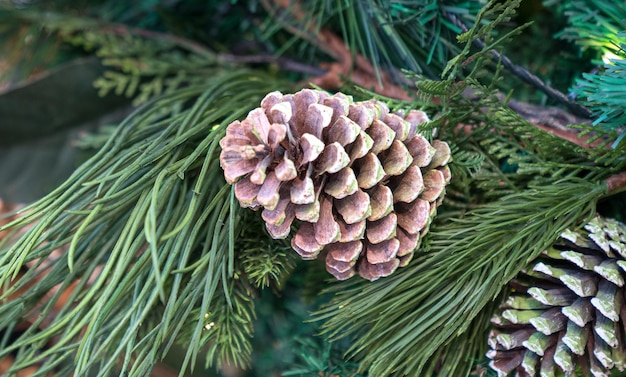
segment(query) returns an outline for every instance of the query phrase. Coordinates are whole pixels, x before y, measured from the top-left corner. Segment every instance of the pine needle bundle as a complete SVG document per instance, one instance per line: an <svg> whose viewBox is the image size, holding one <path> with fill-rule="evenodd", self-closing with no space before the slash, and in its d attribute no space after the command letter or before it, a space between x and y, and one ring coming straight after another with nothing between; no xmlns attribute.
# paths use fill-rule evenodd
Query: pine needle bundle
<svg viewBox="0 0 626 377"><path fill-rule="evenodd" d="M241 326L252 322L249 305L251 291L235 279L240 268L235 257L235 237L241 227L240 210L229 185L225 184L217 158L218 142L224 131L224 125L243 115L267 92L281 88L274 79L246 71L221 72L201 85L191 86L151 101L127 118L114 132L102 149L82 166L63 184L47 196L24 209L18 219L3 228L25 232L12 245L6 236L0 259L0 281L9 286L3 293L0 309L0 329L9 332L26 319L30 325L14 342L3 341L0 356L16 354L12 371L39 363L41 373L55 372L66 376L73 364L73 375L83 375L91 371L106 375L113 371L134 376L145 375L176 341L189 345L181 370L193 366L204 345L212 341L209 362L244 365L249 362L250 346L241 345L249 339L251 328L241 334ZM64 304L60 302L60 296L73 283L70 296ZM53 251L63 250L59 259L53 260ZM217 326L209 332L206 327L209 321ZM220 319L211 319L210 313L219 313ZM23 272L25 263L33 267ZM20 291L19 298L10 297Z"/></svg>

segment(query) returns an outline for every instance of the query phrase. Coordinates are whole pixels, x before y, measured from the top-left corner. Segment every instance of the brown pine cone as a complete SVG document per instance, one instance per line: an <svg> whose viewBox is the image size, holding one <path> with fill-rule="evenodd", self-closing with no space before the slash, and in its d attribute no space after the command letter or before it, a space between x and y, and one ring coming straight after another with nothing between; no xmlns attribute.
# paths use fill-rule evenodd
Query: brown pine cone
<svg viewBox="0 0 626 377"><path fill-rule="evenodd" d="M314 259L324 250L327 270L341 281L357 273L370 281L388 275L408 263L442 200L445 188L451 177L447 164L450 158L450 149L446 143L436 140L431 144L417 132L417 126L429 120L423 111L410 110L407 114L391 113L384 103L374 100L354 103L351 98L341 93L330 95L321 91L306 89L294 94L269 93L261 102L261 107L251 111L245 120L232 122L227 128L226 135L220 142L222 149L220 160L227 182L235 185L235 194L242 206L257 209L263 207L262 217L272 238L287 238L295 218L301 223L291 242L293 248L305 259Z"/></svg>

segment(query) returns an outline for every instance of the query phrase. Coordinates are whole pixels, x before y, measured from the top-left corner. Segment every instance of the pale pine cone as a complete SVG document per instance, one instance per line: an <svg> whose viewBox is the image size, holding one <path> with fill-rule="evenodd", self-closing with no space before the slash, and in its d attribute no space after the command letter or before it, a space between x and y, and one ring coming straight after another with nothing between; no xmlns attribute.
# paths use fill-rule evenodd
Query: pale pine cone
<svg viewBox="0 0 626 377"><path fill-rule="evenodd" d="M492 359L490 366L501 376L520 376L524 377L574 375L579 369L585 376L608 377L613 368L623 371L626 367L626 352L624 348L624 336L626 309L624 302L624 279L626 268L626 226L614 220L596 217L580 231L565 231L553 247L543 253L531 266L531 270L524 272L510 284L513 292L492 320L494 327L489 336L490 351L486 355Z"/></svg>

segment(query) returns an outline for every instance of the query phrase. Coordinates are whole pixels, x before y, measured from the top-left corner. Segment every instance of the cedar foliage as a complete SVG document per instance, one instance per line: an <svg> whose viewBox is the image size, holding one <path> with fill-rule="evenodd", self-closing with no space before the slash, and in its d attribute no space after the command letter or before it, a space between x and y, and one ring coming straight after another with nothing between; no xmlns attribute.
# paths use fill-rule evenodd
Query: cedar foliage
<svg viewBox="0 0 626 377"><path fill-rule="evenodd" d="M36 366L38 375L148 375L165 356L183 349L173 366L181 375L203 368L252 368L248 375L282 372L286 375L461 376L485 373L489 320L507 293L506 285L564 231L583 226L602 204L621 202L626 167L623 82L623 36L619 31L623 6L610 1L545 0L537 12L552 12L563 25L553 44L573 43L584 52L567 78L611 50L613 58L569 83L577 102L562 95L561 108L586 108L592 119L567 118L567 110L550 108L533 118L512 103L537 97L548 85L533 79L528 98L516 98L519 76L530 77L497 51L514 53L516 43L534 35L518 17L528 10L522 1L309 1L149 1L133 6L112 1L34 3L22 8L0 4L0 44L10 51L5 79L9 83L83 54L97 55L105 69L93 85L103 95L127 96L136 108L125 120L85 136L79 144L91 154L63 183L23 209L1 230L6 232L0 244L0 300L0 357L14 360L7 374ZM419 128L424 137L446 140L452 146L452 181L430 231L408 266L374 283L356 278L342 282L331 281L315 262L300 262L287 241L271 240L258 213L240 208L219 166L219 142L230 122L243 119L270 91L294 92L324 73L332 58L342 63L343 90L358 99L377 98L394 110L423 109L433 119ZM288 337L297 344L297 355L286 357L287 365L257 357ZM351 86L350 77L368 69L374 70L367 88ZM374 93L382 84L404 89L404 98L390 98ZM340 37L350 54L344 56L322 36L329 32ZM293 315L284 323L274 319L285 311ZM625 219L619 208L609 215ZM575 137L575 144L554 129ZM590 22L589 15L598 16L601 23Z"/></svg>

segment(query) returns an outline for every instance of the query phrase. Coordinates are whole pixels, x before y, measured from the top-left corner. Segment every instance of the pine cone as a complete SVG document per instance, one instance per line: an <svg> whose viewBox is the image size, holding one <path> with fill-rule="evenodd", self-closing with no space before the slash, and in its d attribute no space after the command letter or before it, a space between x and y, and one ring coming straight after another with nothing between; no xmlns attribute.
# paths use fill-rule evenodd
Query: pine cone
<svg viewBox="0 0 626 377"><path fill-rule="evenodd" d="M538 260L533 263L532 270L523 273L510 284L514 292L501 307L502 311L491 320L495 327L490 333L489 342L491 349L486 355L492 359L490 366L501 376L507 376L515 372L515 376L549 376L573 374L577 365L586 375L607 376L612 367L622 371L626 368L626 354L623 341L626 322L626 307L624 303L624 273L626 269L626 225L613 220L597 217L584 227L585 231L566 231L552 248L543 253Z"/></svg>
<svg viewBox="0 0 626 377"><path fill-rule="evenodd" d="M450 170L446 165L451 156L447 143L436 140L431 144L417 132L417 125L429 120L424 112L412 110L405 115L391 113L385 104L375 100L353 103L352 98L340 93L330 95L321 91L305 89L295 94L270 93L261 101L261 107L251 111L245 120L232 122L227 128L226 135L220 142L222 149L220 160L227 181L235 186L235 195L243 207L263 208L262 215L271 236L276 239L287 237L296 218L300 225L291 242L293 248L305 259L314 259L324 250L327 270L339 280L348 279L357 272L364 278L372 280L391 274L396 268L407 264L442 200L445 186L450 180Z"/></svg>

